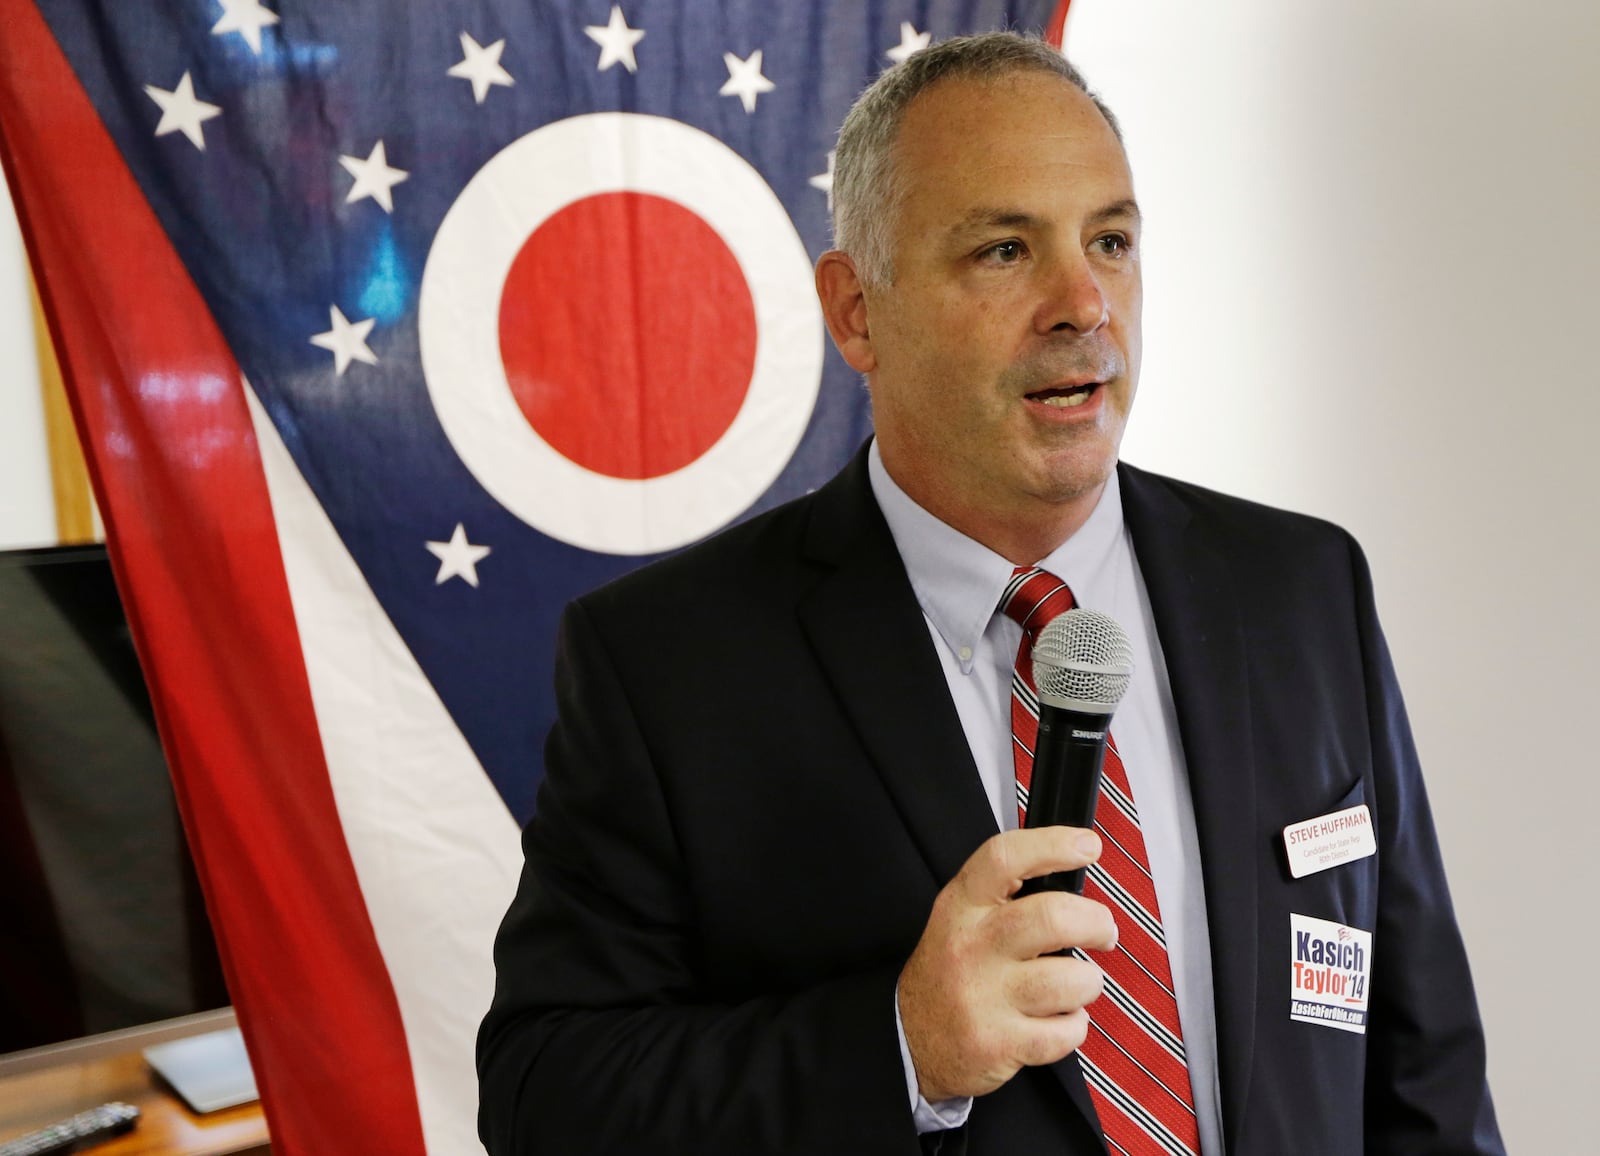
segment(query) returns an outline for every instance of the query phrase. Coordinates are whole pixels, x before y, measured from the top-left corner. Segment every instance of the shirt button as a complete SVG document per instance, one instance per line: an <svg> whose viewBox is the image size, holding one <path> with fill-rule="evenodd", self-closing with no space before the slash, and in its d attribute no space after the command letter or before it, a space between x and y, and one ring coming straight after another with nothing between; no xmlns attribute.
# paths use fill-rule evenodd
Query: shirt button
<svg viewBox="0 0 1600 1156"><path fill-rule="evenodd" d="M971 647L962 646L958 652L959 659L963 662L970 661L974 652Z"/></svg>

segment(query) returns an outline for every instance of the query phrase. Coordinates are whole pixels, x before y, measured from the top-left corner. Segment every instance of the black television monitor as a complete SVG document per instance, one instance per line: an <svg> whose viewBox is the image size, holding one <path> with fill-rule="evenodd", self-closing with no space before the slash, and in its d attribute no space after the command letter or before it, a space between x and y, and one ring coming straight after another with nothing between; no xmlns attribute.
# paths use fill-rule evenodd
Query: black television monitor
<svg viewBox="0 0 1600 1156"><path fill-rule="evenodd" d="M228 996L178 814L148 695L104 547L82 546L0 551L0 1073L112 1049L126 1049L232 1022Z"/></svg>

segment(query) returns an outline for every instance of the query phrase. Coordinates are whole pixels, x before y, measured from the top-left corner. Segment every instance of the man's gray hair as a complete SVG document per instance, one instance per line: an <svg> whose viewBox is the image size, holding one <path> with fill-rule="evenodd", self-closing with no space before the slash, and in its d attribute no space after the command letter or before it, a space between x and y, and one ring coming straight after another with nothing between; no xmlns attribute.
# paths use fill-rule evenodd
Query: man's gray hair
<svg viewBox="0 0 1600 1156"><path fill-rule="evenodd" d="M905 109L926 89L946 79L994 80L1017 72L1039 72L1057 75L1090 97L1120 141L1122 133L1114 116L1057 48L1039 38L1005 31L950 38L916 53L882 73L854 102L840 129L834 161L832 211L835 245L854 259L858 275L868 285L888 284L893 278L891 243L901 192L892 156Z"/></svg>

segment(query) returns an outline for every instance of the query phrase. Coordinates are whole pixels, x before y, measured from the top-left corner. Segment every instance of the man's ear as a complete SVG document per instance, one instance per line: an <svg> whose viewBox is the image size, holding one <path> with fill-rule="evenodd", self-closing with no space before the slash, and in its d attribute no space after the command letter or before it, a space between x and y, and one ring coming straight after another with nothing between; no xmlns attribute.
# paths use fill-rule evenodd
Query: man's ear
<svg viewBox="0 0 1600 1156"><path fill-rule="evenodd" d="M833 339L847 363L859 373L868 374L876 368L876 359L871 342L864 291L852 258L842 251L830 250L819 258L815 272L816 288L826 324Z"/></svg>

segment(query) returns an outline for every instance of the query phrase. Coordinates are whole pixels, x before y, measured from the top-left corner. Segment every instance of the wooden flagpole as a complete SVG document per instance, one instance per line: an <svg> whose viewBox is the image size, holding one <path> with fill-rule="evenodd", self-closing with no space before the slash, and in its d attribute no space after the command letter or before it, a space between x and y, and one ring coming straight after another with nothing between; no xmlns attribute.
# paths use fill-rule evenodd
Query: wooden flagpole
<svg viewBox="0 0 1600 1156"><path fill-rule="evenodd" d="M65 545L97 541L95 508L87 469L66 396L59 364L39 300L37 289L30 275L30 291L45 421L58 540Z"/></svg>

